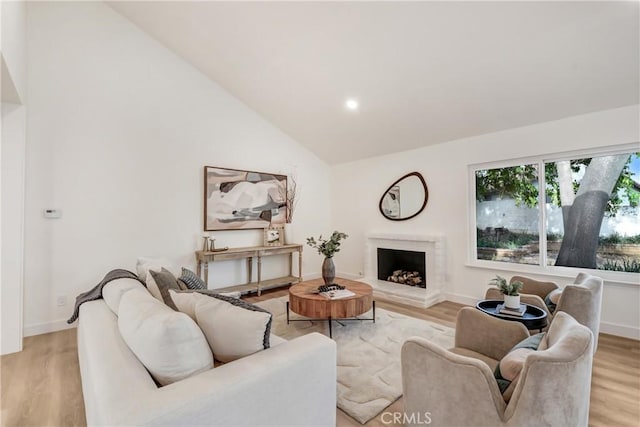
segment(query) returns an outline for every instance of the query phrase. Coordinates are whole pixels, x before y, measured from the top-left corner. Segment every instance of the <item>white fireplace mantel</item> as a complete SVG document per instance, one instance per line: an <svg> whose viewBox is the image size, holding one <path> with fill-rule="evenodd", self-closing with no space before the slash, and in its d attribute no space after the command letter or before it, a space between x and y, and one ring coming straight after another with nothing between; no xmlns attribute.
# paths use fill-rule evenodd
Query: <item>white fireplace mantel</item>
<svg viewBox="0 0 640 427"><path fill-rule="evenodd" d="M428 307L444 300L443 290L445 279L445 241L443 236L433 235L378 233L370 233L366 236L365 265L365 277L361 280L373 286L374 296L420 307ZM426 289L414 287L378 280L377 259L377 248L393 249L425 252L426 279Z"/></svg>

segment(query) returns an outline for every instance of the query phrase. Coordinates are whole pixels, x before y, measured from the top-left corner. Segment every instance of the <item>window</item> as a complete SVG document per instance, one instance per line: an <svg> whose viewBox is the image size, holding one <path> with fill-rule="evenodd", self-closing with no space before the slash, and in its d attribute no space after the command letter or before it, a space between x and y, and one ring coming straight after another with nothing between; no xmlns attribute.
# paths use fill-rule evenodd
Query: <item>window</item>
<svg viewBox="0 0 640 427"><path fill-rule="evenodd" d="M640 273L640 154L628 148L611 152L537 159L494 167L481 166L471 167L474 183L475 225L475 260L547 266L574 267Z"/></svg>

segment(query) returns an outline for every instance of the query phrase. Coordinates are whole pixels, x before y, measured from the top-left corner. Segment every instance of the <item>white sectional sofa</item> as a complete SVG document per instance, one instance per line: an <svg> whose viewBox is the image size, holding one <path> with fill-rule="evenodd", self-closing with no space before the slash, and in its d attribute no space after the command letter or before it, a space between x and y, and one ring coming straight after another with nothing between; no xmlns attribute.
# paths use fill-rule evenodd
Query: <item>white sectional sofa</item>
<svg viewBox="0 0 640 427"><path fill-rule="evenodd" d="M336 349L335 342L317 332L288 341L272 335L270 348L162 387L157 386L152 377L124 341L119 331L117 316L102 299L85 303L81 306L78 330L78 350L87 425L124 426L134 425L197 426L336 426Z"/></svg>

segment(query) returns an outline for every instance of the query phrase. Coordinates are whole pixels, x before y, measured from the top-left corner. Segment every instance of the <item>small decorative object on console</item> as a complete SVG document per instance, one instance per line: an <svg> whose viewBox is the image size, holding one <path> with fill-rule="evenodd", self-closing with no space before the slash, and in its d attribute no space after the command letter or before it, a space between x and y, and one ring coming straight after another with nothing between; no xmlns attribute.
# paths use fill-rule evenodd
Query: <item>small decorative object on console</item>
<svg viewBox="0 0 640 427"><path fill-rule="evenodd" d="M282 226L271 226L264 229L264 246L279 246L283 245L284 241L284 230Z"/></svg>

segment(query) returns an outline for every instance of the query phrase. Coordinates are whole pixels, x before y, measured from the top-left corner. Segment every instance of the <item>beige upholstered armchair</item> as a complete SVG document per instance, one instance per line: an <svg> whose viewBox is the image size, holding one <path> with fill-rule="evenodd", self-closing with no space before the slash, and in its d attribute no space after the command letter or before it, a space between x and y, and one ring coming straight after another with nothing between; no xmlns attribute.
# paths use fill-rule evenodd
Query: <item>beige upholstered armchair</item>
<svg viewBox="0 0 640 427"><path fill-rule="evenodd" d="M586 426L588 421L592 359L593 336L590 330L565 313L557 313L538 350L527 355L509 401L505 401L493 373L496 366L515 344L528 337L529 333L521 323L497 319L468 306L459 312L456 325L455 348L447 350L423 338L412 337L403 344L401 356L405 411L406 419L418 420L428 414L432 426Z"/></svg>
<svg viewBox="0 0 640 427"><path fill-rule="evenodd" d="M594 336L594 353L597 348L602 300L603 282L601 278L583 273L579 273L573 284L565 286L563 290L554 312L550 314L544 300L550 292L559 288L556 283L539 281L530 278L519 276L513 276L510 281L521 281L524 285L520 292L521 302L539 307L549 314L549 322L551 322L554 314L560 311L568 313L581 324L590 328ZM502 300L503 296L497 288L489 288L486 293L486 299Z"/></svg>

